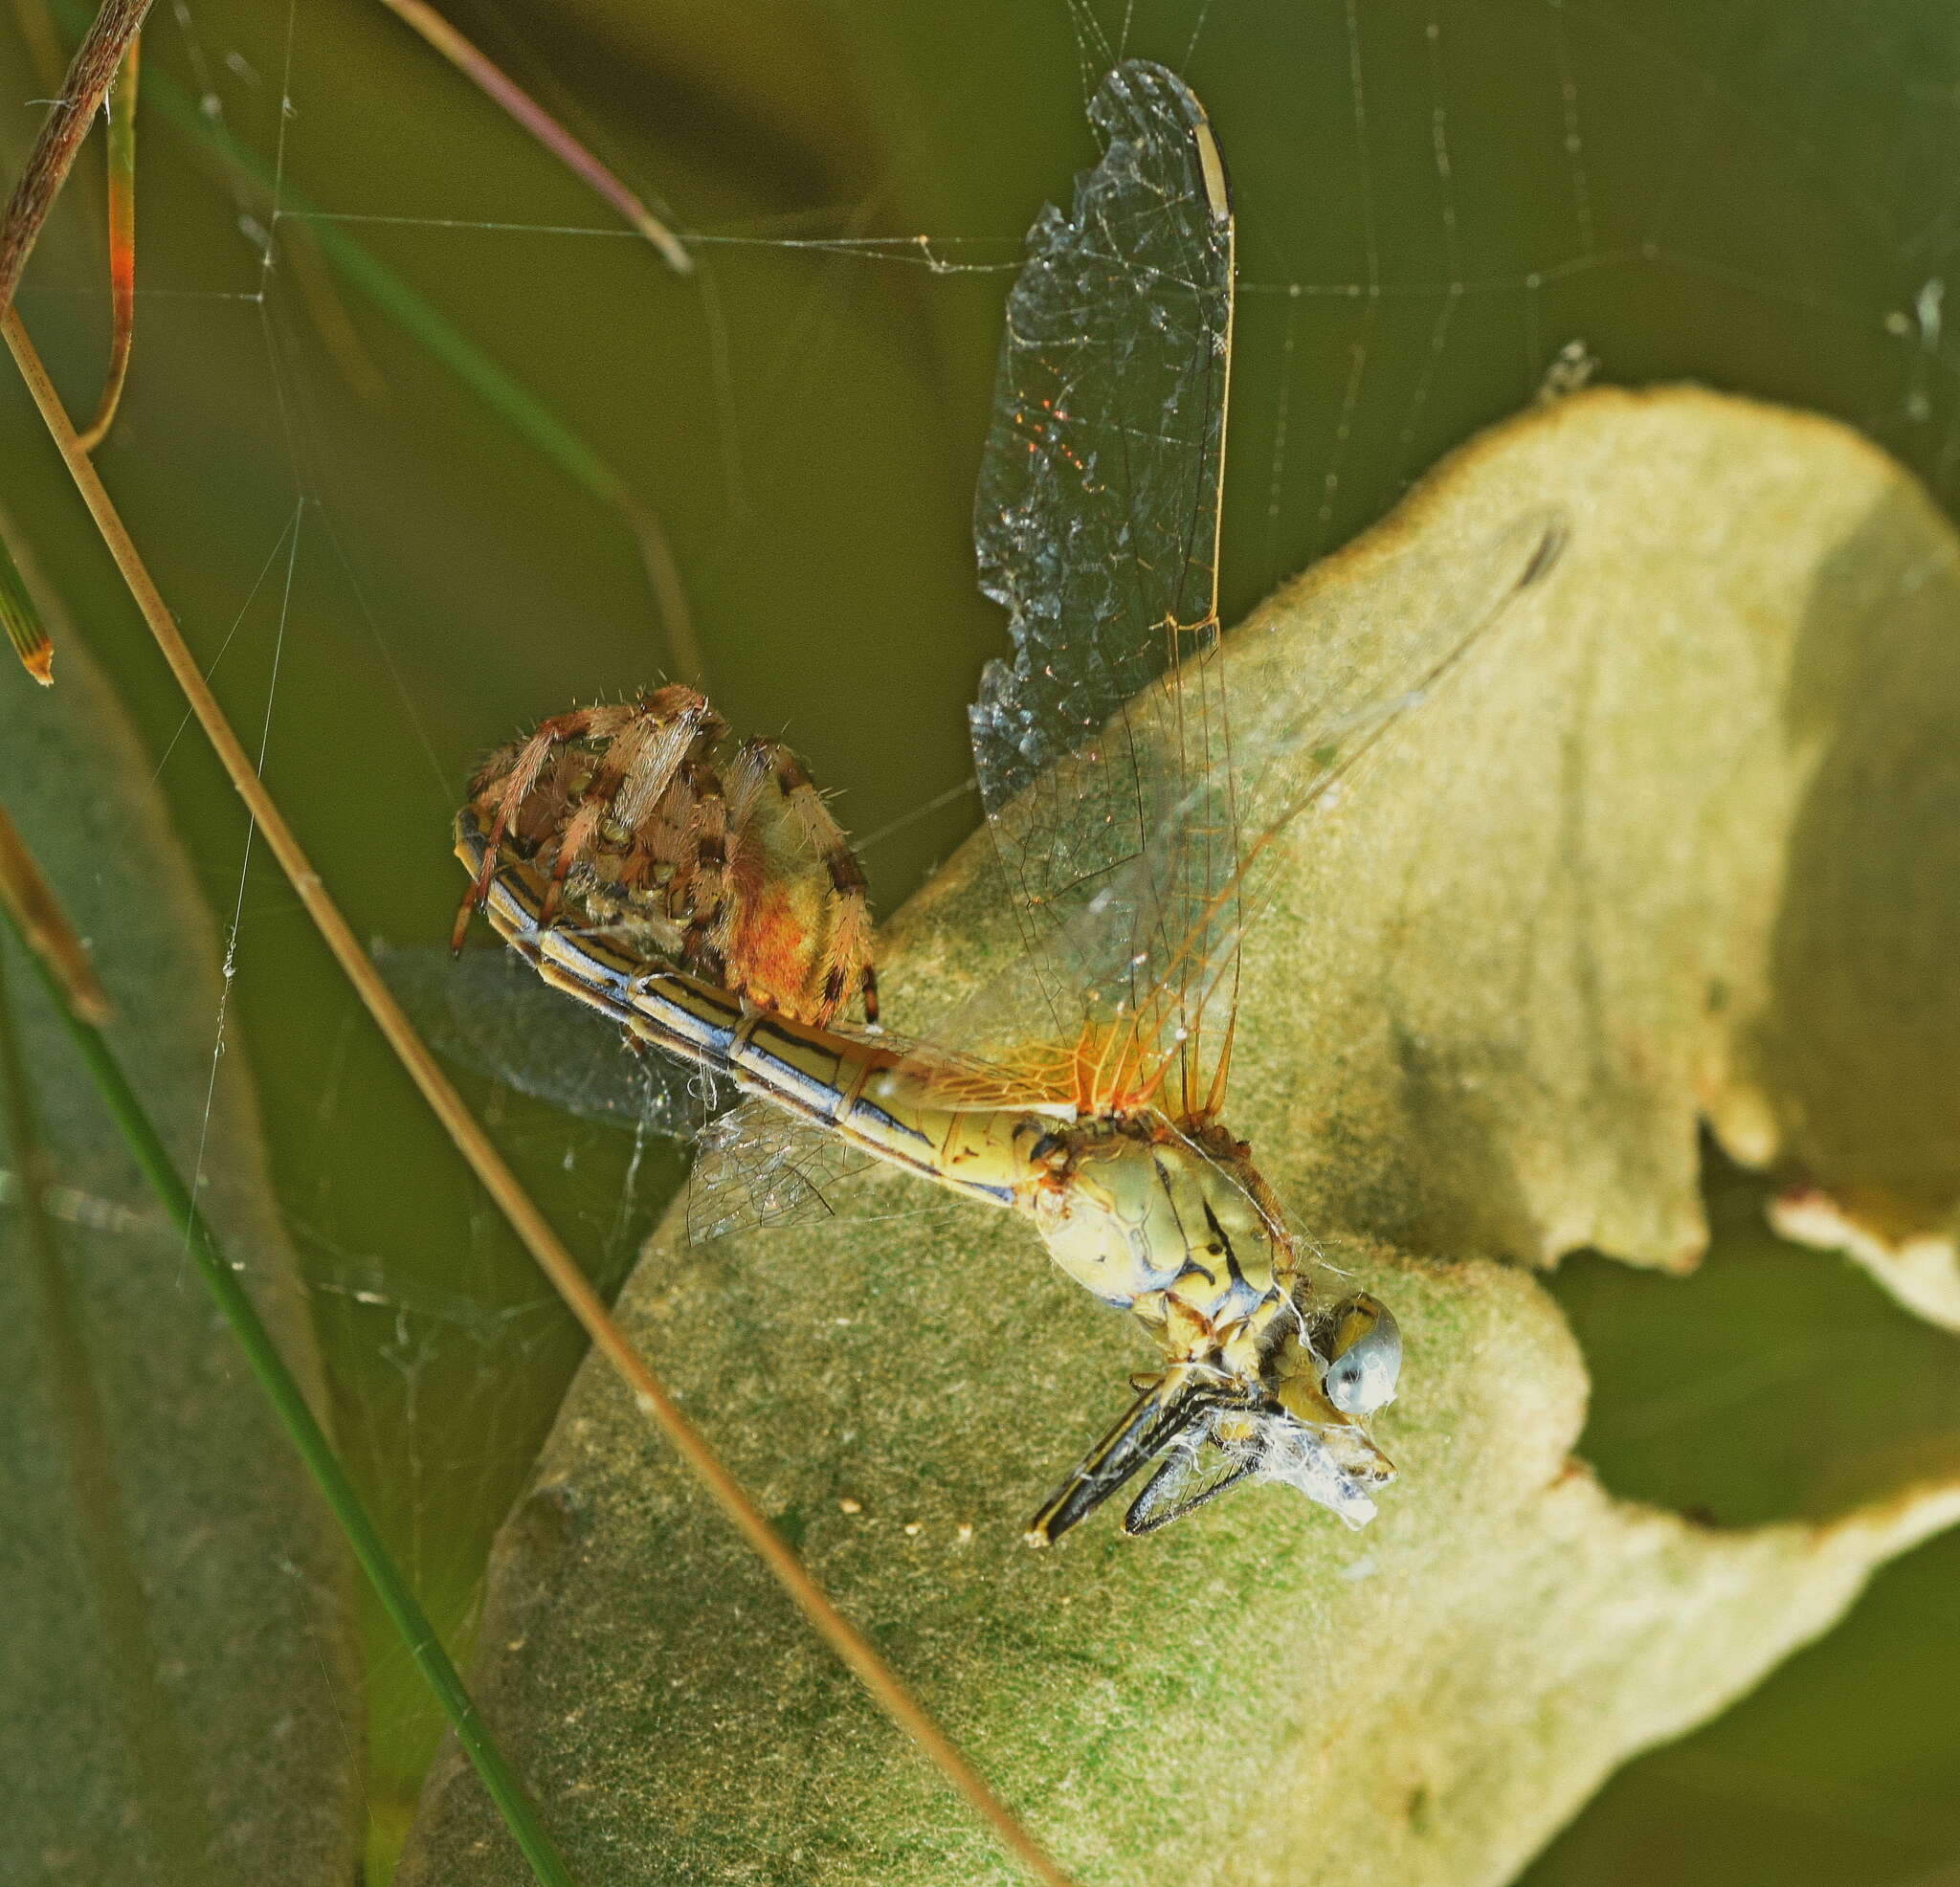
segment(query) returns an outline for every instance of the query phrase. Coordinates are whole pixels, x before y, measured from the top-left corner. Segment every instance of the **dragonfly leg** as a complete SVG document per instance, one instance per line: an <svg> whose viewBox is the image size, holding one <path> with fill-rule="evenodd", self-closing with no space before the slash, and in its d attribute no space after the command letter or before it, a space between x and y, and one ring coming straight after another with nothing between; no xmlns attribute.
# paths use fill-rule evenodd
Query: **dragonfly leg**
<svg viewBox="0 0 1960 1887"><path fill-rule="evenodd" d="M1092 1447L1030 1521L1023 1538L1030 1546L1047 1546L1113 1495L1217 1403L1217 1388L1211 1376L1179 1365L1145 1388L1123 1417Z"/></svg>

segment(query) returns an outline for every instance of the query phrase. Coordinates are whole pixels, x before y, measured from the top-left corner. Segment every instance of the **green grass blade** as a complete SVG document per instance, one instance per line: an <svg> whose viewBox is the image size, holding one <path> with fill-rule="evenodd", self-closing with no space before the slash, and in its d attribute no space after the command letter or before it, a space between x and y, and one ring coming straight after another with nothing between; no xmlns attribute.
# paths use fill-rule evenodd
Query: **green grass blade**
<svg viewBox="0 0 1960 1887"><path fill-rule="evenodd" d="M149 1626L141 1568L131 1549L132 1520L119 1476L112 1428L93 1375L80 1316L50 1209L53 1174L9 992L0 977L0 1119L18 1186L23 1252L41 1325L47 1336L50 1388L78 1535L92 1577L102 1655L114 1670L119 1690L131 1704L121 1723L145 1786L144 1800L155 1864L170 1887L193 1887L212 1840L198 1777L158 1677L159 1656Z"/></svg>
<svg viewBox="0 0 1960 1887"><path fill-rule="evenodd" d="M572 1877L514 1771L509 1767L426 1615L394 1563L331 1445L133 1090L100 1032L75 1014L37 954L24 950L128 1146L220 1308L256 1380L332 1511L361 1565L539 1882L546 1887L573 1887Z"/></svg>
<svg viewBox="0 0 1960 1887"><path fill-rule="evenodd" d="M0 535L0 620L11 648L30 676L43 686L52 684L53 644L42 618L26 588L11 548Z"/></svg>

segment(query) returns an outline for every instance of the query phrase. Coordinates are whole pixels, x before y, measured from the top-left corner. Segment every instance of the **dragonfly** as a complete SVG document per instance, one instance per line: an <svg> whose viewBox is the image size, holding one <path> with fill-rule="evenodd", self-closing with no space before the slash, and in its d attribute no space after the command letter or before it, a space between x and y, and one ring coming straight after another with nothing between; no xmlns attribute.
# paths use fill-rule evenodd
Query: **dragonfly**
<svg viewBox="0 0 1960 1887"><path fill-rule="evenodd" d="M731 742L711 705L681 687L551 718L486 761L456 823L456 851L471 877L455 939L479 909L511 953L466 953L448 999L419 971L416 1007L443 1011L438 1042L571 1110L671 1132L693 1131L714 1094L736 1099L703 1128L687 1212L697 1237L829 1212L839 1178L874 1161L1027 1220L1061 1273L1138 1321L1157 1350L1117 1420L1068 1471L1024 1529L1030 1544L1047 1545L1141 1476L1124 1528L1148 1534L1244 1482L1281 1482L1357 1527L1395 1472L1368 1426L1397 1391L1402 1336L1389 1306L1364 1291L1319 1302L1276 1194L1224 1120L1245 937L1302 815L1332 804L1363 762L1558 559L1566 526L1553 513L1526 516L1444 570L1407 620L1329 637L1311 675L1252 701L1233 698L1233 641L1220 633L1217 571L1235 304L1235 225L1225 162L1204 108L1169 69L1130 59L1108 73L1089 105L1102 155L1036 223L1012 294L973 516L982 589L1007 610L1013 654L987 664L970 716L972 748L994 855L1021 931L1021 961L953 1023L912 1040L881 1028L862 874L823 801L786 748ZM531 977L578 1007L533 1030L514 997Z"/></svg>

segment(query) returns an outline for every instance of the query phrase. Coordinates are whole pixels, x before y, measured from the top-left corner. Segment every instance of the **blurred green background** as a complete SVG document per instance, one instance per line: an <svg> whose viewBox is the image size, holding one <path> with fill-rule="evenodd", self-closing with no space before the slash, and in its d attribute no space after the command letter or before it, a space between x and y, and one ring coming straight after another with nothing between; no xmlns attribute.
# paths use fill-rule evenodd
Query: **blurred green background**
<svg viewBox="0 0 1960 1887"><path fill-rule="evenodd" d="M1960 242L1960 15L1936 0L1189 0L1072 12L1058 0L999 0L982 9L605 0L453 5L449 15L686 233L698 269L682 279L373 0L190 0L158 10L144 50L137 359L122 419L99 461L212 681L360 935L432 945L460 892L445 827L474 758L543 714L675 671L635 534L657 519L684 583L708 686L738 729L786 735L860 838L880 906L891 910L974 822L962 709L1005 627L973 589L968 514L1006 286L1028 222L1090 155L1082 91L1118 49L1176 64L1210 108L1235 171L1242 274L1224 560L1228 617L1383 512L1437 455L1534 397L1564 355L1625 384L1685 377L1825 411L1862 428L1922 475L1949 508L1960 492L1960 417L1942 295ZM4 490L139 720L213 907L237 928L229 1044L256 1073L284 1209L306 1263L344 1441L432 1610L464 1634L490 1540L582 1348L369 1032L202 746L9 374ZM1588 1452L1615 1488L1743 1522L1831 1508L1881 1445L1960 1432L1960 1373L1950 1350L1843 1265L1768 1239L1754 1181L1711 1174L1716 1255L1686 1284L1581 1258L1558 1278L1599 1381ZM1717 1725L1629 1767L1531 1873L1535 1885L1960 1882L1960 1542L1942 1542L1884 1574L1848 1625ZM681 1169L670 1147L571 1127L539 1104L472 1082L523 1171L599 1276L615 1283ZM76 411L91 407L107 342L99 154L90 152L33 264L20 304ZM379 1633L369 1706L378 1853L405 1816L436 1723ZM3 156L16 166L80 15L16 0L0 27ZM1819 1390L1851 1377L1863 1413L1820 1415Z"/></svg>

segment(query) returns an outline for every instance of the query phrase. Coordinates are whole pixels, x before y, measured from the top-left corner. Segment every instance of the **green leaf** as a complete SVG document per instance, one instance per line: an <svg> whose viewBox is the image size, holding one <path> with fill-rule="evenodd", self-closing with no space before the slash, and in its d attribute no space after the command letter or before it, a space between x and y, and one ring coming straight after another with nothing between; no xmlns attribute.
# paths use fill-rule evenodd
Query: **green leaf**
<svg viewBox="0 0 1960 1887"><path fill-rule="evenodd" d="M33 1144L17 1114L0 1218L0 1375L8 1443L0 1452L0 1508L8 1516L0 1598L9 1625L0 1766L8 1778L0 1876L23 1881L346 1882L363 1844L358 1656L346 1564L337 1535L75 1054L11 944L1 944L9 1025L17 1048ZM87 938L117 1014L110 1036L235 1259L292 1367L319 1399L321 1375L306 1305L269 1185L246 1070L234 1052L212 1062L221 1011L218 937L151 787L153 769L83 647L64 630L61 683L45 694L14 676L0 749L0 794ZM24 1177L37 1146L50 1182L39 1215Z"/></svg>
<svg viewBox="0 0 1960 1887"><path fill-rule="evenodd" d="M633 1331L848 1612L868 1629L1043 1840L1085 1881L1459 1883L1505 1879L1627 1755L1711 1716L1840 1615L1876 1565L1960 1516L1960 1443L1860 1455L1856 1500L1824 1519L1727 1529L1612 1496L1573 1455L1589 1397L1585 1359L1552 1299L1507 1256L1545 1261L1585 1244L1649 1267L1691 1265L1706 1236L1696 1175L1700 1120L1739 1158L1795 1173L1874 1237L1935 1237L1951 1218L1959 1007L1948 969L1960 901L1951 756L1960 711L1954 536L1912 479L1832 422L1683 388L1571 396L1473 441L1371 534L1277 595L1232 642L1240 700L1303 690L1330 636L1385 634L1524 514L1556 505L1571 532L1565 556L1389 739L1346 798L1306 824L1249 950L1231 1119L1325 1261L1395 1305L1409 1342L1402 1397L1376 1428L1403 1474L1370 1531L1349 1536L1282 1488L1240 1493L1143 1543L1091 1523L1046 1555L1019 1546L1018 1523L1118 1405L1147 1343L1053 1274L1025 1225L890 1176L868 1176L832 1225L688 1252L657 1240L620 1302ZM493 1567L477 1684L570 1849L608 1880L1007 1881L1013 1872L803 1629L598 1367L581 1374ZM891 929L890 1011L906 1028L1016 966L984 838L968 845ZM518 1878L453 1755L437 1763L404 1867L414 1884Z"/></svg>

